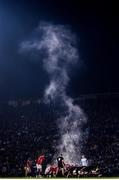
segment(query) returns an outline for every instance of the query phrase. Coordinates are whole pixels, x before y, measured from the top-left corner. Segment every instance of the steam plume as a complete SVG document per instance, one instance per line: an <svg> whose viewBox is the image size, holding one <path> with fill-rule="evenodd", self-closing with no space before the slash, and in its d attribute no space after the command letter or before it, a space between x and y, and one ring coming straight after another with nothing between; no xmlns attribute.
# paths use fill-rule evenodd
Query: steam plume
<svg viewBox="0 0 119 180"><path fill-rule="evenodd" d="M21 49L22 51L31 50L36 50L40 53L39 58L40 59L41 58L43 62L43 65L48 74L50 79L50 83L49 84L45 90L44 94L44 98L46 102L54 101L58 99L60 99L61 106L63 105L65 108L65 112L60 117L57 121L58 123L59 128L59 132L61 136L61 138L57 147L57 151L60 153L63 153L64 157L67 162L78 162L80 158L80 142L82 134L81 129L82 125L86 120L84 113L78 105L74 105L73 99L67 96L66 92L66 88L69 81L68 71L70 66L76 63L79 58L78 51L76 47L76 39L75 35L71 33L70 28L67 26L50 24L48 23L41 23L37 29L38 37L35 39L28 41L23 42L21 45Z"/></svg>

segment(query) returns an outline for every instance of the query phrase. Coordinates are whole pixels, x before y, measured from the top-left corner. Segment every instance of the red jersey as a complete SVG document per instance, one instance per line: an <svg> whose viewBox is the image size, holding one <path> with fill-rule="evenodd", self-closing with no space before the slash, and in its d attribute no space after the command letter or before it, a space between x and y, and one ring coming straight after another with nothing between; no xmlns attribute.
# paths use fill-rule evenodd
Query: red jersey
<svg viewBox="0 0 119 180"><path fill-rule="evenodd" d="M57 173L58 167L54 165L50 167L50 171L53 173Z"/></svg>
<svg viewBox="0 0 119 180"><path fill-rule="evenodd" d="M36 162L37 164L42 165L42 163L45 159L45 157L46 156L42 155L40 156L39 156Z"/></svg>

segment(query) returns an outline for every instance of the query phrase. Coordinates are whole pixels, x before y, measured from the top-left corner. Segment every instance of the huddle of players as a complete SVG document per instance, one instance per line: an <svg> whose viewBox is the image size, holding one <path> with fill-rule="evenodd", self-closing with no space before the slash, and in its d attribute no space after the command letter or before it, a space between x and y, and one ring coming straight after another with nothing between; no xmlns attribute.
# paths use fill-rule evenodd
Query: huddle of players
<svg viewBox="0 0 119 180"><path fill-rule="evenodd" d="M43 175L47 176L46 177L50 176L48 177L56 176L59 172L63 177L64 173L64 168L65 164L64 163L64 159L61 153L61 156L57 158L57 165L53 164L51 165L47 165L47 166L44 173L43 174L42 166L44 159L45 161L45 157L44 155L40 155L36 161L36 169L37 173L36 171L36 176L41 177ZM32 168L33 170L32 165L32 161L29 159L28 159L25 165L24 169L25 173L25 177L26 177L32 174Z"/></svg>
<svg viewBox="0 0 119 180"><path fill-rule="evenodd" d="M48 165L47 166L44 173L43 172L42 166L44 159L45 161L45 157L44 155L40 155L36 161L36 168L37 172L36 175L37 177L41 177L42 175L48 177L64 176L66 172L67 172L71 172L69 170L71 167L71 165L65 163L64 160L62 153L57 159L57 166L56 164ZM24 168L25 172L25 176L27 176L31 174L32 172L32 161L29 159L28 159ZM87 160L83 155L81 160L82 164L84 167L87 166L86 162ZM67 177L69 174L67 173Z"/></svg>

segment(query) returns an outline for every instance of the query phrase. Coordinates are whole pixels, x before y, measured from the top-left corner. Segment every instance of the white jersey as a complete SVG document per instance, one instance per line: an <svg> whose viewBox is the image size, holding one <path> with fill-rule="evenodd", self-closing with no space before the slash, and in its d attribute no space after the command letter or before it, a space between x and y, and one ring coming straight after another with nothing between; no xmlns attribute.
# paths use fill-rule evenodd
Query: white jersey
<svg viewBox="0 0 119 180"><path fill-rule="evenodd" d="M81 165L84 166L88 166L88 160L86 158L82 158L81 161Z"/></svg>
<svg viewBox="0 0 119 180"><path fill-rule="evenodd" d="M51 166L48 166L45 170L45 174L48 174L50 171Z"/></svg>

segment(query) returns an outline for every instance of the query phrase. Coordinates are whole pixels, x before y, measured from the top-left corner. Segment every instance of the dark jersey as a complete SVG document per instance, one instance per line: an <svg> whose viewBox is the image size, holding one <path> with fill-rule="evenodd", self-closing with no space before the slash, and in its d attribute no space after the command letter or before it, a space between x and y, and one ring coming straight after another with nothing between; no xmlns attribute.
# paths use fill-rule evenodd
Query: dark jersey
<svg viewBox="0 0 119 180"><path fill-rule="evenodd" d="M63 157L59 157L57 158L58 166L59 168L63 168L63 162L64 158Z"/></svg>

